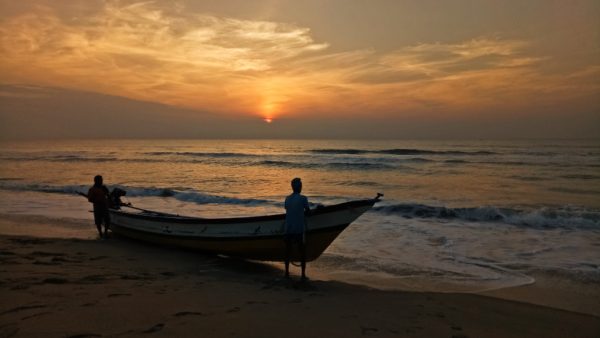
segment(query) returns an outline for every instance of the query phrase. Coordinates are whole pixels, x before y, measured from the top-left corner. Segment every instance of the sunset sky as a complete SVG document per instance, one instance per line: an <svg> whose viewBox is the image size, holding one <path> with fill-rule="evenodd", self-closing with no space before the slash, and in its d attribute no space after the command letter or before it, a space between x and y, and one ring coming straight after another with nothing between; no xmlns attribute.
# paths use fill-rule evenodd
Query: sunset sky
<svg viewBox="0 0 600 338"><path fill-rule="evenodd" d="M427 1L292 0L180 1L16 1L0 0L0 138L157 137L361 138L366 137L389 138L551 138L598 137L600 133L600 1Z"/></svg>

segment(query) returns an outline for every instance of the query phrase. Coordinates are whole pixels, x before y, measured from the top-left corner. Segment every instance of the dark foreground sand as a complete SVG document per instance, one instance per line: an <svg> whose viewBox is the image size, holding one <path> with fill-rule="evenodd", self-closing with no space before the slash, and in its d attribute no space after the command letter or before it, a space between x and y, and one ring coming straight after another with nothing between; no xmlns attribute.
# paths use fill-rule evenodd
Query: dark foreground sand
<svg viewBox="0 0 600 338"><path fill-rule="evenodd" d="M131 336L156 337L363 337L600 337L600 317L479 295L382 291L336 282L312 281L306 284L281 279L281 270L269 265L208 256L196 253L152 246L120 238L104 240L46 239L17 236L0 236L0 337L94 337Z"/></svg>

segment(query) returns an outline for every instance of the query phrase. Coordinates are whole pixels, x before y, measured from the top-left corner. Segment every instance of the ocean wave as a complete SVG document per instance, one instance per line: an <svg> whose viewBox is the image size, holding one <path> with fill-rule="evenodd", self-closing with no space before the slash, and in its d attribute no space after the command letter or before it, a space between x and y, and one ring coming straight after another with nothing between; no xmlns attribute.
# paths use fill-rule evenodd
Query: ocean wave
<svg viewBox="0 0 600 338"><path fill-rule="evenodd" d="M245 205L278 204L276 202L260 199L246 199L207 194L198 192L191 189L181 188L142 187L134 187L118 185L111 185L110 188L119 188L127 191L127 197L163 197L174 198L181 201L202 204L230 204ZM88 185L69 185L57 186L41 184L23 184L18 182L0 181L0 189L12 191L26 191L63 194L73 195L81 192L86 193L90 186Z"/></svg>
<svg viewBox="0 0 600 338"><path fill-rule="evenodd" d="M57 186L41 184L31 183L23 183L19 181L14 181L0 181L0 189L11 191L27 191L49 193L76 194L79 192L87 192L90 186L88 185L69 185Z"/></svg>
<svg viewBox="0 0 600 338"><path fill-rule="evenodd" d="M571 228L600 229L600 210L573 206L555 207L542 207L525 209L511 208L502 208L489 206L454 208L443 206L432 206L415 203L401 203L397 204L379 205L373 207L372 212L390 215L396 215L406 218L412 218L450 220L457 220L467 222L490 222L545 229L550 228ZM180 201L202 204L229 204L255 206L264 205L281 205L281 201L277 201L254 198L240 198L223 196L204 193L186 187L141 187L117 185L111 185L110 189L116 187L127 191L127 197L154 197L173 198ZM18 180L0 180L0 189L11 191L25 191L73 195L81 192L86 193L90 185L52 185L32 183L28 183ZM311 196L312 201L335 203L349 200L351 198L326 196ZM360 182L356 184L370 185L375 183L373 182Z"/></svg>
<svg viewBox="0 0 600 338"><path fill-rule="evenodd" d="M565 193L576 194L591 195L596 196L600 195L600 190L590 189L571 188L569 187L550 187L546 190L557 192L561 192Z"/></svg>
<svg viewBox="0 0 600 338"><path fill-rule="evenodd" d="M594 210L572 207L544 207L530 210L507 208L499 208L490 206L457 208L452 208L441 206L430 206L422 204L393 204L395 205L377 206L373 208L374 211L386 214L392 214L399 215L406 218L423 218L454 219L471 222L494 222L503 223L520 226L539 228L583 228L600 229L600 210Z"/></svg>
<svg viewBox="0 0 600 338"><path fill-rule="evenodd" d="M299 168L310 169L327 168L341 170L374 170L383 169L400 168L400 167L385 163L361 162L327 162L319 163L297 162L292 162L277 160L264 160L249 164L256 165L270 166L288 168Z"/></svg>
<svg viewBox="0 0 600 338"><path fill-rule="evenodd" d="M356 162L333 162L331 163L325 163L325 166L332 168L339 169L383 169L399 168L399 167L384 163L378 163L362 162L364 163Z"/></svg>
<svg viewBox="0 0 600 338"><path fill-rule="evenodd" d="M179 190L167 188L147 188L125 187L119 187L122 189L127 191L127 196L136 197L150 196L165 197L171 197L184 202L192 202L198 204L227 204L248 205L271 204L271 201L260 199L247 199L221 196L202 193L191 190Z"/></svg>
<svg viewBox="0 0 600 338"><path fill-rule="evenodd" d="M469 162L465 160L453 159L449 159L451 160L445 160L444 163L460 164L467 163L471 163L473 162Z"/></svg>
<svg viewBox="0 0 600 338"><path fill-rule="evenodd" d="M525 181L547 181L551 179L546 176L542 176L524 175L512 175L507 177L509 177L510 178Z"/></svg>
<svg viewBox="0 0 600 338"><path fill-rule="evenodd" d="M179 163L202 164L202 163L209 164L216 163L226 165L261 166L268 166L288 168L299 168L312 169L325 168L345 170L370 170L396 168L399 167L386 163L364 162L294 162L272 159L260 159L260 156L237 153L194 153L155 152L146 154L175 154L186 155L176 159L172 159L164 157L128 158L104 157L60 156L41 156L19 157L8 157L2 158L3 160L20 161L38 161L61 162L108 162L115 161L123 163L170 163L175 162ZM225 160L227 159L235 159L233 163ZM243 160L235 160L237 158L243 158ZM423 158L422 162L428 161ZM413 162L419 162L418 159Z"/></svg>
<svg viewBox="0 0 600 338"><path fill-rule="evenodd" d="M498 153L487 151L444 151L421 149L398 148L396 149L366 150L367 149L313 149L309 152L320 154L346 154L350 155L373 154L402 155L493 155Z"/></svg>
<svg viewBox="0 0 600 338"><path fill-rule="evenodd" d="M351 180L347 181L335 181L331 182L332 184L340 186L367 186L371 187L380 186L381 184L377 182L371 181L354 181Z"/></svg>
<svg viewBox="0 0 600 338"><path fill-rule="evenodd" d="M146 155L157 156L172 155L181 156L204 157L225 158L234 157L253 157L258 155L242 153L224 152L220 153L216 152L180 152L162 151L157 152L145 152L141 154Z"/></svg>
<svg viewBox="0 0 600 338"><path fill-rule="evenodd" d="M452 164L484 165L501 166L528 166L545 167L550 166L563 168L584 167L588 167L588 165L577 163L546 162L542 161L531 161L501 160L475 161L471 161L463 159L449 159L442 162Z"/></svg>
<svg viewBox="0 0 600 338"><path fill-rule="evenodd" d="M422 163L435 162L434 160L419 157L415 157L413 158L406 158L401 160L404 162Z"/></svg>
<svg viewBox="0 0 600 338"><path fill-rule="evenodd" d="M563 175L559 176L561 178L572 179L591 180L600 179L600 176L598 175L584 174L571 174L567 175Z"/></svg>
<svg viewBox="0 0 600 338"><path fill-rule="evenodd" d="M35 156L28 155L30 156L6 156L1 158L1 160L12 161L35 161L58 162L106 162L119 160L118 158L109 156L89 157L82 155L39 155Z"/></svg>

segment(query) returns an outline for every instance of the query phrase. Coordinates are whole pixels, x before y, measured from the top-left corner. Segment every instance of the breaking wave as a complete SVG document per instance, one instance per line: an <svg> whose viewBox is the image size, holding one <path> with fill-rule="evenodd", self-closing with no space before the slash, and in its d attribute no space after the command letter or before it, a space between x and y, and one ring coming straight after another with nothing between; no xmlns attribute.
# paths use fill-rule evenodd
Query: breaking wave
<svg viewBox="0 0 600 338"><path fill-rule="evenodd" d="M120 188L127 192L127 197L163 197L174 198L181 201L197 203L198 204L227 204L248 205L271 204L275 202L261 199L248 199L228 197L201 193L190 189L180 188L141 187L132 187L117 185L111 185L110 188ZM52 193L73 195L81 192L86 193L90 186L88 185L70 185L58 186L39 184L22 184L18 182L0 181L0 189L12 191L29 191L47 193Z"/></svg>
<svg viewBox="0 0 600 338"><path fill-rule="evenodd" d="M407 218L420 218L453 219L470 222L489 222L502 223L520 226L539 228L579 228L600 229L600 210L587 209L583 208L566 206L564 207L546 207L528 210L524 209L504 208L492 207L492 206L457 208L452 208L441 206L430 206L422 204L395 204L384 206L375 206L373 210L380 213L397 215Z"/></svg>
<svg viewBox="0 0 600 338"><path fill-rule="evenodd" d="M561 228L572 229L578 228L600 230L600 210L573 206L551 206L528 209L508 208L489 206L455 208L414 203L400 203L398 204L376 205L371 212L408 218L425 219L456 220L464 222L484 222L499 223L543 229ZM173 198L181 201L202 204L228 204L254 206L267 205L281 206L281 201L253 198L238 198L202 193L192 189L183 187L142 187L115 185L110 188L117 187L127 191L127 197L154 197ZM35 192L74 195L80 192L86 193L90 185L52 185L32 183L27 183L20 180L7 179L0 181L0 189L11 191ZM311 196L312 202L339 203L353 198L341 197ZM364 185L372 185L374 182L365 182Z"/></svg>

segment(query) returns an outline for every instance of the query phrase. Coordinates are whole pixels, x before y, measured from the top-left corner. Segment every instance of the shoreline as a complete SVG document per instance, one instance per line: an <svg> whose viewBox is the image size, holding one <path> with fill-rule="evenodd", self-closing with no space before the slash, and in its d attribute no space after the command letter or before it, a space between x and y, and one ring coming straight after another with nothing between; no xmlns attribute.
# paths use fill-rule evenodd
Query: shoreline
<svg viewBox="0 0 600 338"><path fill-rule="evenodd" d="M267 264L202 255L198 253L154 246L117 237L103 240L63 239L0 235L2 270L0 286L0 335L5 337L56 336L144 336L150 333L160 336L194 336L207 334L215 337L236 336L261 337L281 333L293 337L312 335L343 337L365 336L466 337L596 337L600 329L600 317L496 297L509 298L507 294L485 295L462 293L387 291L335 281L312 280L305 284L299 282L295 269L291 280L281 279L282 269ZM503 289L516 298L520 293Z"/></svg>

